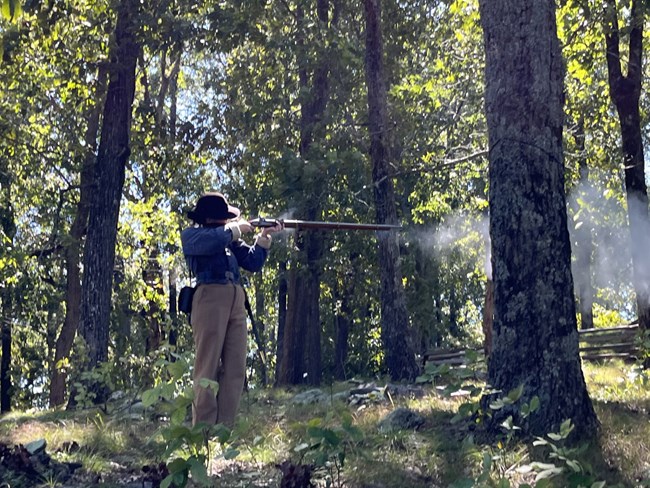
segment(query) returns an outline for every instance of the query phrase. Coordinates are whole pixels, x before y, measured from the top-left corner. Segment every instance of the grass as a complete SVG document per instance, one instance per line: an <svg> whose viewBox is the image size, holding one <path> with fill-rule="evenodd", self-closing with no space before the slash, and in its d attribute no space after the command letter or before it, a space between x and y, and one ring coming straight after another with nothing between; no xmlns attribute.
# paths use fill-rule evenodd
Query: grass
<svg viewBox="0 0 650 488"><path fill-rule="evenodd" d="M214 486L239 487L279 486L280 473L274 466L288 459L295 463L311 461L313 452L331 454L328 464L317 472L318 486L345 486L350 488L427 487L446 487L464 478L476 479L482 472L487 455L493 466L491 478L484 483L472 486L496 486L499 479L508 478L510 487L533 481L534 475L516 471L539 456L539 449L516 441L490 446L467 444L467 424L450 422L463 400L443 397L427 386L421 398L393 398L394 405L388 401L352 407L340 401L330 404L303 406L293 405L290 400L295 393L280 389L251 391L244 395L232 441L240 453L234 460L227 461L216 455L209 466ZM0 443L23 444L42 438L47 441L47 452L60 462L73 461L83 463L83 469L64 485L68 488L86 486L123 486L142 476L141 466L164 461L164 447L160 433L165 421L151 417L136 419L119 414L107 415L91 410L74 412L53 411L9 414L0 419ZM587 469L593 479L606 482L607 486L636 487L650 486L650 385L643 383L631 366L615 362L602 364L585 364L585 378L603 430L598 443L575 458ZM382 433L377 430L377 422L396 406L407 406L424 417L426 423L416 431ZM315 425L336 433L337 446L321 443L318 450L300 449L301 444L315 441L310 436ZM63 487L56 479L44 479L41 486ZM552 486L569 486L566 478L556 478ZM345 455L343 467L333 462L342 451ZM351 435L345 428L350 424L360 432L358 436ZM337 384L331 387L332 392L340 391L349 385ZM221 448L213 443L213 453L219 454ZM68 448L74 441L79 449Z"/></svg>

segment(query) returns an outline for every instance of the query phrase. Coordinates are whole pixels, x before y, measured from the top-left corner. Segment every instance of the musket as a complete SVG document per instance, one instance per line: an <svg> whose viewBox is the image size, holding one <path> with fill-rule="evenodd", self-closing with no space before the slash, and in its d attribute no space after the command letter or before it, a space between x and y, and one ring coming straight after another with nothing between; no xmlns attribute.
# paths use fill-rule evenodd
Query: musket
<svg viewBox="0 0 650 488"><path fill-rule="evenodd" d="M369 224L345 222L333 222L313 221L295 220L281 219L263 218L262 217L249 221L253 227L273 227L279 223L283 223L285 228L306 229L319 229L342 230L367 230L388 231L394 229L401 229L400 225L380 224Z"/></svg>

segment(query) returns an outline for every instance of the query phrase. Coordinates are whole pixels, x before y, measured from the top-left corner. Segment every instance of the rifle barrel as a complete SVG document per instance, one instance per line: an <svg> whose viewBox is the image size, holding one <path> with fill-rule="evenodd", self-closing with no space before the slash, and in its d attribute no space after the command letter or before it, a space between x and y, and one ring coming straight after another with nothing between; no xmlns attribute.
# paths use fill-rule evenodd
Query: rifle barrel
<svg viewBox="0 0 650 488"><path fill-rule="evenodd" d="M255 219L249 222L255 227L263 227L272 226L279 222L283 222L285 228L306 229L319 229L342 230L367 230L388 231L394 229L401 229L402 226L385 224L369 224L346 222L335 222L315 221L293 220L268 219L259 218L261 219Z"/></svg>

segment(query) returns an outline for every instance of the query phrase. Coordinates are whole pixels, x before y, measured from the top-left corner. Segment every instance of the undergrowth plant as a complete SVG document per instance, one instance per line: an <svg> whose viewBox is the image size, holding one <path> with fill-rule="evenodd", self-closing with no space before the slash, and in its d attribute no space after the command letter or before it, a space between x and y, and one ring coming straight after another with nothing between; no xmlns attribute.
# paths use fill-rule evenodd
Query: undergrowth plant
<svg viewBox="0 0 650 488"><path fill-rule="evenodd" d="M604 481L597 481L591 474L591 466L578 458L589 448L587 444L571 447L567 445L566 440L575 427L569 418L561 424L559 432L549 433L542 437L536 437L532 446L543 449L542 459L549 462L536 461L526 462L529 458L528 449L525 445L520 446L519 432L523 429L515 423L515 418L511 414L499 426L501 434L495 442L488 446L479 446L475 443L474 435L470 433L463 442L464 453L480 462L481 470L477 477L461 479L452 484L452 488L509 488L513 477L517 476L531 478L531 484L526 483L515 485L521 488L545 488L553 485L555 479L561 478L562 486L568 488L601 488L606 485ZM420 382L445 380L447 384L442 393L448 395L462 389L469 400L460 405L457 413L452 419L451 423L467 422L471 430L486 423L487 418L492 417L492 412L520 403L524 388L523 384L488 403L488 411L482 410L481 397L501 393L470 381L480 376L478 354L471 352L468 356L468 365L463 368L452 368L447 365L433 365L425 368L425 374L417 379ZM527 403L521 403L516 413L517 421L524 421L540 409L539 397L535 396Z"/></svg>
<svg viewBox="0 0 650 488"><path fill-rule="evenodd" d="M201 423L193 425L187 420L194 396L190 374L190 362L187 356L174 354L174 360L161 359L155 364L166 371L166 379L158 383L155 387L144 392L142 396L142 402L145 408L154 407L156 412L163 415L167 422L161 429L161 434L166 446L164 457L172 460L167 463L169 474L161 483L161 488L174 487L178 488L185 487L190 477L194 483L204 486L211 484L208 474L208 465L213 453L212 446L214 439L222 446L222 455L227 459L232 459L240 453L227 443L231 440L231 430L222 424L212 425ZM219 386L216 381L201 378L200 387L213 389L217 394Z"/></svg>
<svg viewBox="0 0 650 488"><path fill-rule="evenodd" d="M343 486L341 475L346 461L347 454L361 442L363 435L360 429L353 425L353 417L345 411L340 420L340 424L332 427L327 427L331 420L331 415L325 419L317 417L310 420L304 426L307 438L294 447L293 451L299 455L298 464L302 464L306 457L317 468L324 469L327 474L325 478L326 487L334 486L339 488Z"/></svg>

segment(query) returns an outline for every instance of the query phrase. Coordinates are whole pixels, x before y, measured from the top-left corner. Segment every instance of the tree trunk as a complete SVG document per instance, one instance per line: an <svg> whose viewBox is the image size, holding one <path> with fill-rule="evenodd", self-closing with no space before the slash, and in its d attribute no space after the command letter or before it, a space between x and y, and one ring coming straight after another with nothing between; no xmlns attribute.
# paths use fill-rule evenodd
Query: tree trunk
<svg viewBox="0 0 650 488"><path fill-rule="evenodd" d="M350 299L353 295L353 290L356 280L356 271L353 266L353 261L357 257L351 257L348 271L344 274L341 286L337 286L336 296L336 300L341 302L341 306L339 312L336 316L336 327L334 369L334 377L338 380L346 380L345 366L347 361L349 346L349 335L352 322L353 312L350 301Z"/></svg>
<svg viewBox="0 0 650 488"><path fill-rule="evenodd" d="M578 219L574 233L575 249L574 253L576 258L575 266L573 274L578 295L578 303L581 320L580 329L593 329L593 310L594 292L591 277L591 269L593 250L592 227L591 219ZM582 188L589 187L589 170L586 157L585 144L584 124L581 119L578 124L578 131L575 138L580 157L579 162L580 190L583 194L591 192L584 192ZM576 200L576 213L578 210L578 205Z"/></svg>
<svg viewBox="0 0 650 488"><path fill-rule="evenodd" d="M482 328L484 335L484 353L486 358L489 358L492 352L493 346L493 328L494 306L494 281L488 276L486 283L486 293L484 303L482 321Z"/></svg>
<svg viewBox="0 0 650 488"><path fill-rule="evenodd" d="M2 289L2 293L0 299L2 310L0 330L0 413L10 412L11 408L11 392L12 386L10 372L12 356L11 354L12 332L12 322L11 311L13 310L12 287L7 287Z"/></svg>
<svg viewBox="0 0 650 488"><path fill-rule="evenodd" d="M83 279L80 324L80 332L87 345L89 369L108 359L108 340L113 271L118 218L125 173L125 164L129 156L131 112L135 86L135 69L139 48L135 35L139 2L132 0L122 0L118 8L114 40L115 44L111 48L111 64L109 70L109 81L104 109L103 122L96 166L97 185L93 192L89 214L88 230L84 255L84 274Z"/></svg>
<svg viewBox="0 0 650 488"><path fill-rule="evenodd" d="M159 299L164 294L163 283L163 275L162 268L158 260L159 252L156 243L150 243L146 267L143 270L142 275L143 281L147 288L147 295L151 296L147 301L147 305L143 313L144 322L148 325L147 330L147 337L145 347L145 352L149 353L156 350L160 347L163 337L163 333L161 324L163 311L159 305Z"/></svg>
<svg viewBox="0 0 650 488"><path fill-rule="evenodd" d="M275 386L279 385L282 372L285 330L286 326L287 304L287 290L288 286L287 275L287 265L286 261L281 261L279 265L278 282L278 321L276 345L276 357ZM281 382L286 384L286 380Z"/></svg>
<svg viewBox="0 0 650 488"><path fill-rule="evenodd" d="M255 296L255 313L253 318L254 322L251 324L253 328L255 342L258 348L258 356L260 364L260 373L261 383L264 387L268 385L268 371L267 362L265 324L262 320L265 314L265 303L263 289L263 274L259 273L254 276Z"/></svg>
<svg viewBox="0 0 650 488"><path fill-rule="evenodd" d="M488 363L488 381L491 386L505 393L523 385L523 395L515 404L495 411L489 425L494 431L509 415L528 434L542 435L556 430L565 419L572 419L577 437L594 435L598 422L588 395L580 363L566 206L562 141L563 117L563 63L555 25L555 3L551 0L531 0L514 4L507 0L481 0L480 8L486 55L486 113L489 135L489 200L495 306L493 352ZM540 399L540 409L525 420L519 417L520 406L536 396ZM486 395L483 400L486 410L491 397Z"/></svg>
<svg viewBox="0 0 650 488"><path fill-rule="evenodd" d="M168 307L170 318L170 322L169 337L168 342L175 352L178 341L178 332L180 325L180 321L177 308L178 293L176 283L177 285L177 277L176 272L172 269L169 274L169 298ZM173 354L169 354L168 358L171 362L175 362L175 357Z"/></svg>
<svg viewBox="0 0 650 488"><path fill-rule="evenodd" d="M95 93L95 105L89 114L85 137L87 151L85 155L80 174L80 194L75 217L70 229L69 240L65 247L66 287L65 299L66 303L66 312L63 326L56 340L55 349L54 366L52 371L49 400L51 408L61 405L65 402L66 382L66 374L60 362L69 357L80 318L81 288L81 274L80 265L82 249L82 240L87 228L89 209L89 203L92 189L96 184L95 180L96 143L100 120L102 103L105 94L107 73L105 67L99 67L97 85Z"/></svg>
<svg viewBox="0 0 650 488"><path fill-rule="evenodd" d="M622 74L621 64L619 30L617 16L617 8L615 0L606 0L606 25L605 32L610 94L618 112L621 129L625 180L633 270L633 283L636 294L637 308L640 329L650 330L650 261L647 257L647 247L650 240L650 221L648 207L648 197L644 172L644 151L641 130L641 120L639 103L643 79L643 32L645 13L645 3L638 0L632 1L628 72L626 76Z"/></svg>
<svg viewBox="0 0 650 488"><path fill-rule="evenodd" d="M289 295L283 357L279 375L277 379L281 384L293 384L305 382L314 385L320 384L322 372L321 343L321 328L319 308L320 298L320 263L323 253L323 233L311 231L304 234L297 234L298 253L296 266L292 267L288 289ZM301 104L300 138L299 152L305 162L312 158L311 151L316 131L320 129L329 97L329 80L330 66L327 49L323 48L320 53L311 80L308 73L303 34L304 13L300 5L296 12L299 34L299 74L300 86L305 96ZM308 220L318 220L321 213L321 204L320 200L324 187L314 188L313 183L305 185L308 189L303 198L302 208L298 211L299 217ZM323 29L329 29L329 0L317 0L317 15Z"/></svg>
<svg viewBox="0 0 650 488"><path fill-rule="evenodd" d="M303 343L304 337L299 335L299 323L300 317L296 317L296 310L299 308L295 302L297 299L297 284L295 262L288 271L287 276L287 296L286 319L282 336L282 355L280 367L280 371L276 379L277 384L281 385L300 384L302 377L303 349ZM306 299L301 289L301 299Z"/></svg>
<svg viewBox="0 0 650 488"><path fill-rule="evenodd" d="M379 224L397 224L394 189L390 174L390 166L387 105L387 96L384 78L380 4L379 0L364 0L366 16L366 78L368 93L369 127L370 135L370 154L373 166L373 182L377 219ZM379 234L379 264L381 271L381 334L385 356L385 364L391 377L396 380L405 379L414 379L419 372L410 338L405 297L402 281L397 230L386 231Z"/></svg>
<svg viewBox="0 0 650 488"><path fill-rule="evenodd" d="M11 353L12 335L12 323L14 319L14 285L7 280L5 273L12 268L7 267L2 270L2 281L3 285L0 289L0 413L10 412L11 408L12 388L10 372L12 357ZM4 154L0 159L0 199L3 203L0 207L0 238L4 242L0 247L0 258L13 247L13 242L16 231L15 218L12 206L11 191L11 177Z"/></svg>

